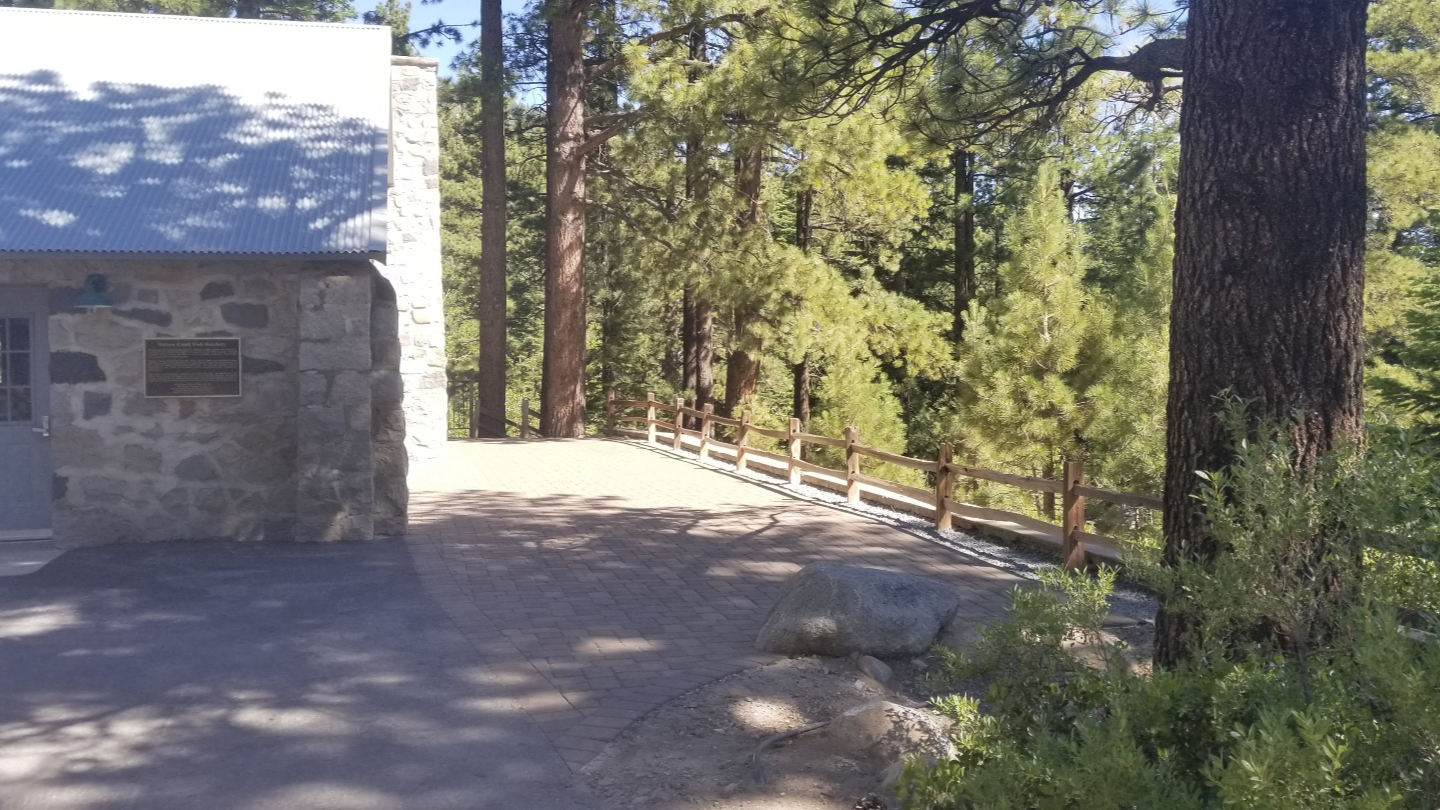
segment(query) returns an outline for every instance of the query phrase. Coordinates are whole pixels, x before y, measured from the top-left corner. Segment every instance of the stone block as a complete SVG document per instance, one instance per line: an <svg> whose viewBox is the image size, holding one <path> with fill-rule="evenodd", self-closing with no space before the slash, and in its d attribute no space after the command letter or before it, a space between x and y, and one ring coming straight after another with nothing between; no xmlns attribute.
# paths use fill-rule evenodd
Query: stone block
<svg viewBox="0 0 1440 810"><path fill-rule="evenodd" d="M241 369L243 374L252 375L272 374L286 371L286 364L273 360L242 355L241 362Z"/></svg>
<svg viewBox="0 0 1440 810"><path fill-rule="evenodd" d="M222 317L229 325L251 329L263 329L268 327L270 320L269 307L262 304L227 302L220 307Z"/></svg>
<svg viewBox="0 0 1440 810"><path fill-rule="evenodd" d="M56 385L106 382L107 378L100 366L97 356L88 352L66 351L51 352L49 367L49 375L51 383Z"/></svg>
<svg viewBox="0 0 1440 810"><path fill-rule="evenodd" d="M123 466L126 471L138 473L157 473L161 470L162 457L160 452L149 446L140 444L129 444L124 446L122 452Z"/></svg>
<svg viewBox="0 0 1440 810"><path fill-rule="evenodd" d="M220 478L220 472L210 457L206 455L193 455L181 461L175 468L174 473L177 478L183 481L200 482L207 482L214 481Z"/></svg>
<svg viewBox="0 0 1440 810"><path fill-rule="evenodd" d="M307 340L300 343L299 352L299 370L304 371L328 371L341 370L368 371L371 364L369 342L364 340L311 341Z"/></svg>
<svg viewBox="0 0 1440 810"><path fill-rule="evenodd" d="M215 281L206 284L201 290L200 295L201 300L211 300L220 298L233 297L235 294L235 287L230 281Z"/></svg>
<svg viewBox="0 0 1440 810"><path fill-rule="evenodd" d="M204 487L195 491L193 497L193 502L196 509L214 515L218 515L227 511L229 503L224 487L213 486L211 487Z"/></svg>
<svg viewBox="0 0 1440 810"><path fill-rule="evenodd" d="M165 413L167 409L166 400L145 398L142 393L132 393L126 396L121 409L124 416L141 416L150 417Z"/></svg>
<svg viewBox="0 0 1440 810"><path fill-rule="evenodd" d="M87 420L104 416L109 414L112 406L112 396L108 393L92 391L84 391L82 402L82 418Z"/></svg>
<svg viewBox="0 0 1440 810"><path fill-rule="evenodd" d="M80 489L87 503L115 503L123 498L127 490L127 484L125 480L103 475L92 475L80 479Z"/></svg>

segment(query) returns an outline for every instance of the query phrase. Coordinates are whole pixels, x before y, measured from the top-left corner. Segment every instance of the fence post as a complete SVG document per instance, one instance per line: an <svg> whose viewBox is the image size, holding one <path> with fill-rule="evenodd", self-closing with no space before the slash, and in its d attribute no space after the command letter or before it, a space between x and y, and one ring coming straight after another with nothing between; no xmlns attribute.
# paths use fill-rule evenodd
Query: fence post
<svg viewBox="0 0 1440 810"><path fill-rule="evenodd" d="M606 393L606 435L611 436L616 435L616 426L615 405L616 395L614 389L609 389Z"/></svg>
<svg viewBox="0 0 1440 810"><path fill-rule="evenodd" d="M478 385L473 388L467 385L466 390L470 392L469 403L468 422L468 434L469 438L474 439L479 438L478 388Z"/></svg>
<svg viewBox="0 0 1440 810"><path fill-rule="evenodd" d="M798 418L793 417L790 419L787 439L788 451L791 460L788 466L788 474L789 484L796 485L801 484L801 471L795 462L801 458L802 448L802 443L799 437L801 423Z"/></svg>
<svg viewBox="0 0 1440 810"><path fill-rule="evenodd" d="M703 407L703 415L701 419L700 432L699 458L702 460L708 459L709 453L709 445L713 428L713 424L711 420L713 413L713 403L706 403Z"/></svg>
<svg viewBox="0 0 1440 810"><path fill-rule="evenodd" d="M946 504L946 500L950 498L952 493L954 477L949 465L952 459L952 450L950 444L941 442L938 449L936 480L935 513L934 520L936 529L950 529L952 525L951 514Z"/></svg>
<svg viewBox="0 0 1440 810"><path fill-rule="evenodd" d="M847 502L856 503L860 501L860 485L857 477L860 472L860 455L854 450L853 445L858 443L858 426L848 426L843 429L846 446L846 479L847 487L846 492Z"/></svg>
<svg viewBox="0 0 1440 810"><path fill-rule="evenodd" d="M1076 487L1084 484L1084 462L1078 459L1065 461L1064 472L1062 545L1062 555L1065 567L1073 569L1085 568L1086 562L1085 544L1078 537L1085 527L1085 498L1074 491Z"/></svg>
<svg viewBox="0 0 1440 810"><path fill-rule="evenodd" d="M530 402L528 398L522 398L521 403L521 416L520 439L528 439L530 432Z"/></svg>
<svg viewBox="0 0 1440 810"><path fill-rule="evenodd" d="M646 397L646 413L647 441L651 444L656 444L656 437L657 427L655 423L657 413L655 395L653 392L647 392Z"/></svg>
<svg viewBox="0 0 1440 810"><path fill-rule="evenodd" d="M742 412L738 429L736 459L736 466L738 471L745 471L747 468L746 447L748 439L749 426L752 413L747 409Z"/></svg>
<svg viewBox="0 0 1440 810"><path fill-rule="evenodd" d="M681 397L676 397L674 404L674 422L672 442L672 450L679 452L682 448L682 436L681 432L683 420L682 408L685 400Z"/></svg>

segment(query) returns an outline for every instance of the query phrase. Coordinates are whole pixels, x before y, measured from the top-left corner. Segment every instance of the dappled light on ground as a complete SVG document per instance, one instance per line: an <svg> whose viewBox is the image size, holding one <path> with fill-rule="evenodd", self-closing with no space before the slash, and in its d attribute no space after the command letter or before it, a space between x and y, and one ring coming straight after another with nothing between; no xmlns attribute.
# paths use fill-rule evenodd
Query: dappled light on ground
<svg viewBox="0 0 1440 810"><path fill-rule="evenodd" d="M617 440L452 442L447 460L424 470L412 497L411 546L425 583L518 699L574 768L585 765L632 721L672 698L742 669L779 659L753 651L755 635L784 581L807 563L834 560L928 576L960 587L962 614L977 621L1000 614L1016 577L902 531L767 488L686 460Z"/></svg>
<svg viewBox="0 0 1440 810"><path fill-rule="evenodd" d="M129 808L155 810L307 808L385 810L583 806L564 787L565 766L466 642L423 592L402 544L337 547L179 544L74 550L34 575L7 580L0 601L0 805L49 810Z"/></svg>

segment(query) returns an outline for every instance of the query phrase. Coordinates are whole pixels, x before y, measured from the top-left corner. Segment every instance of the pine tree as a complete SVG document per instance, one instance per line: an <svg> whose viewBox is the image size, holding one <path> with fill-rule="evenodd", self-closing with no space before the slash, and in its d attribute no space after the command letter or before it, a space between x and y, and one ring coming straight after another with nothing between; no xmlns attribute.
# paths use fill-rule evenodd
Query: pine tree
<svg viewBox="0 0 1440 810"><path fill-rule="evenodd" d="M1414 303L1405 316L1409 334L1407 344L1397 352L1398 368L1371 381L1384 400L1414 418L1427 433L1440 437L1440 273L1432 273L1412 295Z"/></svg>
<svg viewBox="0 0 1440 810"><path fill-rule="evenodd" d="M1085 288L1080 236L1067 213L1056 164L1047 162L1040 167L1023 208L1006 224L1006 231L1015 235L1010 256L1001 273L1005 294L985 308L973 305L967 318L966 341L962 349L960 383L963 389L959 419L963 446L988 466L1026 471L1053 479L1065 458L1083 457L1087 431L1094 414L1088 395L1108 364L1108 338L1113 318L1112 311ZM1044 508L1053 515L1053 497Z"/></svg>

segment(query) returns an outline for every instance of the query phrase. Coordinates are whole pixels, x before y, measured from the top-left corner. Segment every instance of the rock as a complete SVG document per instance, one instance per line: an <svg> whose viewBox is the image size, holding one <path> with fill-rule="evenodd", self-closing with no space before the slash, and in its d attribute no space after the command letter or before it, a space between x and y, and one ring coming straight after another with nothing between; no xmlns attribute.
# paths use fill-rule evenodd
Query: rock
<svg viewBox="0 0 1440 810"><path fill-rule="evenodd" d="M908 763L918 760L921 765L926 768L933 768L940 762L936 757L926 754L921 754L913 756L901 758L892 762L880 772L877 778L877 789L878 793L890 799L895 806L900 806L895 799L899 781Z"/></svg>
<svg viewBox="0 0 1440 810"><path fill-rule="evenodd" d="M893 670L886 664L878 659L868 655L862 655L857 660L856 665L861 672L882 684L886 684L893 676Z"/></svg>
<svg viewBox="0 0 1440 810"><path fill-rule="evenodd" d="M906 764L906 760L902 758L893 762L889 765L880 773L878 790L882 793L891 794L895 792L895 788L901 775L902 775Z"/></svg>
<svg viewBox="0 0 1440 810"><path fill-rule="evenodd" d="M1108 629L1133 627L1142 623L1141 620L1121 614L1112 612L1108 614L1102 621L1102 627Z"/></svg>
<svg viewBox="0 0 1440 810"><path fill-rule="evenodd" d="M944 647L957 654L968 655L980 640L982 626L967 618L957 616L947 623L941 631L937 640L937 644Z"/></svg>
<svg viewBox="0 0 1440 810"><path fill-rule="evenodd" d="M798 655L846 656L853 652L890 657L921 654L929 649L943 625L954 615L960 601L958 594L946 585L923 578L874 569L828 562L811 563L787 581L761 629L755 647L762 652Z"/></svg>
<svg viewBox="0 0 1440 810"><path fill-rule="evenodd" d="M854 751L895 761L911 755L931 756L938 759L954 757L957 751L950 737L952 722L924 711L881 700L862 705L844 713L831 722L827 735Z"/></svg>

